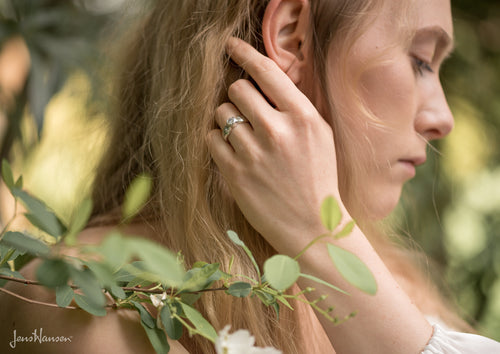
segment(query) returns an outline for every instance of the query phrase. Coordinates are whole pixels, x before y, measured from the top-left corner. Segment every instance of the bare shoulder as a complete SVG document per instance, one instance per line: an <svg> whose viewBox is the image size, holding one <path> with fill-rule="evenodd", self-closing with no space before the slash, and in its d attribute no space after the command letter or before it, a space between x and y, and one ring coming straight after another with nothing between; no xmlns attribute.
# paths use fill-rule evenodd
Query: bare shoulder
<svg viewBox="0 0 500 354"><path fill-rule="evenodd" d="M97 353L155 353L140 323L140 318L135 311L122 309L116 310L108 308L106 316L100 317L93 316L79 309L65 309L30 303L0 291L0 352L7 353L12 351L36 353ZM18 283L9 282L5 285L4 289L29 299L55 305L55 293L41 286L28 286ZM24 267L21 272L26 279L34 279L36 269L40 262L35 260ZM83 236L92 243L102 238L106 230L87 230ZM188 353L179 342L170 341L171 353L176 354Z"/></svg>

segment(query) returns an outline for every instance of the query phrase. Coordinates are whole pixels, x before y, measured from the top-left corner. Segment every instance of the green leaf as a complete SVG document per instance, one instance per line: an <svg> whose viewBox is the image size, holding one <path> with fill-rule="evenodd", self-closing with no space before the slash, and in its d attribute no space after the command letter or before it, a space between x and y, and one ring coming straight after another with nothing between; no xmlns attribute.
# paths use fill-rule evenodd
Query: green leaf
<svg viewBox="0 0 500 354"><path fill-rule="evenodd" d="M102 254L106 262L115 270L123 266L131 256L131 249L129 246L128 240L122 236L119 232L114 231L107 235L101 243L97 248L97 251Z"/></svg>
<svg viewBox="0 0 500 354"><path fill-rule="evenodd" d="M44 285L51 288L55 288L66 284L68 280L69 276L69 272L68 265L61 259L45 259L42 263L36 270L36 276L39 281Z"/></svg>
<svg viewBox="0 0 500 354"><path fill-rule="evenodd" d="M182 303L189 304L187 305L192 305L201 297L201 293L181 293L180 296Z"/></svg>
<svg viewBox="0 0 500 354"><path fill-rule="evenodd" d="M336 228L340 222L342 216L337 200L332 196L328 196L323 202L321 206L321 220L323 224L328 230L332 232Z"/></svg>
<svg viewBox="0 0 500 354"><path fill-rule="evenodd" d="M74 292L73 290L69 285L65 284L66 285L58 286L56 289L56 302L58 306L63 307L68 307L71 302L74 296Z"/></svg>
<svg viewBox="0 0 500 354"><path fill-rule="evenodd" d="M299 276L300 272L300 267L297 261L285 255L275 255L268 259L264 264L264 272L267 280L272 287L279 291L283 291L285 290L295 283Z"/></svg>
<svg viewBox="0 0 500 354"><path fill-rule="evenodd" d="M341 275L350 283L359 289L369 294L374 295L377 291L377 284L373 275L367 266L354 254L342 248L336 246L332 244L328 244L327 246L330 257Z"/></svg>
<svg viewBox="0 0 500 354"><path fill-rule="evenodd" d="M120 287L114 284L112 285L111 285L109 289L112 295L120 299L125 299L126 297L126 295L123 289Z"/></svg>
<svg viewBox="0 0 500 354"><path fill-rule="evenodd" d="M149 176L142 174L144 175L140 175L133 180L126 192L123 205L123 219L129 219L139 212L142 207L149 197L151 192L152 184L152 180Z"/></svg>
<svg viewBox="0 0 500 354"><path fill-rule="evenodd" d="M95 261L82 261L93 273L99 282L100 286L107 288L111 287L111 285L115 284L114 276L112 271L107 264L105 264Z"/></svg>
<svg viewBox="0 0 500 354"><path fill-rule="evenodd" d="M346 295L350 295L349 293L321 279L311 275L302 273L299 275L302 277L313 281L331 288Z"/></svg>
<svg viewBox="0 0 500 354"><path fill-rule="evenodd" d="M131 301L131 302L138 311L140 315L141 319L141 322L150 328L155 328L155 322L153 318L150 314L144 307L142 304L135 301Z"/></svg>
<svg viewBox="0 0 500 354"><path fill-rule="evenodd" d="M39 240L20 232L7 231L2 239L0 243L6 246L15 248L23 252L26 252L34 255L45 256L49 254L50 250L49 246L43 242Z"/></svg>
<svg viewBox="0 0 500 354"><path fill-rule="evenodd" d="M286 299L285 297L281 295L278 295L277 294L276 299L282 303L291 310L295 310L293 308Z"/></svg>
<svg viewBox="0 0 500 354"><path fill-rule="evenodd" d="M73 267L69 267L70 273L71 278L76 285L81 289L86 296L87 300L86 301L91 303L98 307L105 305L105 298L100 285L97 279L91 270L87 269L79 270Z"/></svg>
<svg viewBox="0 0 500 354"><path fill-rule="evenodd" d="M236 282L232 284L231 284L226 292L226 293L235 297L239 297L241 298L246 297L250 294L252 289L252 285L248 283L244 282Z"/></svg>
<svg viewBox="0 0 500 354"><path fill-rule="evenodd" d="M220 279L220 273L216 274L219 268L219 263L212 264L208 264L200 268L194 268L186 272L186 279L180 287L178 292L184 291L195 292L204 289L210 285L215 281Z"/></svg>
<svg viewBox="0 0 500 354"><path fill-rule="evenodd" d="M11 167L9 163L6 159L2 159L2 176L5 183L9 190L13 188L14 186L14 179Z"/></svg>
<svg viewBox="0 0 500 354"><path fill-rule="evenodd" d="M19 279L25 279L22 274L16 271L13 271L8 268L0 268L0 274L3 275Z"/></svg>
<svg viewBox="0 0 500 354"><path fill-rule="evenodd" d="M276 303L276 299L275 296L261 290L255 290L254 292L257 296L263 303L264 305L269 306L274 305L272 304Z"/></svg>
<svg viewBox="0 0 500 354"><path fill-rule="evenodd" d="M74 294L74 298L76 303L80 308L89 313L95 316L104 316L106 315L106 311L104 307L105 306L100 306L96 305L93 301L89 301L89 298L85 296L78 294Z"/></svg>
<svg viewBox="0 0 500 354"><path fill-rule="evenodd" d="M161 307L160 315L160 319L167 334L171 339L176 340L180 339L182 335L183 331L183 327L181 322L176 318L172 316L171 311L168 305Z"/></svg>
<svg viewBox="0 0 500 354"><path fill-rule="evenodd" d="M149 327L141 321L141 325L142 325L147 335L150 342L154 349L157 354L165 354L169 352L170 348L164 331L156 327L152 328Z"/></svg>
<svg viewBox="0 0 500 354"><path fill-rule="evenodd" d="M19 189L22 189L23 187L23 177L21 174L15 183L15 187Z"/></svg>
<svg viewBox="0 0 500 354"><path fill-rule="evenodd" d="M25 215L28 220L36 227L56 238L65 232L65 227L53 212L49 210L43 202L22 190L13 187L11 191L14 197L19 198L24 204L28 211Z"/></svg>
<svg viewBox="0 0 500 354"><path fill-rule="evenodd" d="M215 330L212 326L197 310L187 304L181 303L181 306L186 316L193 325L200 333L204 337L210 340L210 341L215 342L216 338L217 338L217 334Z"/></svg>
<svg viewBox="0 0 500 354"><path fill-rule="evenodd" d="M232 231L233 230L228 230L227 233L232 242L239 246L243 248L248 257L249 257L255 268L259 277L261 276L260 270L254 257L251 251L250 250L239 237L236 232Z"/></svg>
<svg viewBox="0 0 500 354"><path fill-rule="evenodd" d="M129 240L129 246L133 253L139 257L143 262L145 270L149 272L151 277L149 280L154 281L158 281L166 285L177 287L182 284L185 273L184 269L177 261L177 255L162 247L157 243L144 239L135 238Z"/></svg>
<svg viewBox="0 0 500 354"><path fill-rule="evenodd" d="M349 235L352 231L355 225L355 224L354 220L351 220L350 222L345 225L343 229L334 236L335 239L339 239Z"/></svg>
<svg viewBox="0 0 500 354"><path fill-rule="evenodd" d="M87 224L87 223L92 211L92 200L87 197L80 205L76 210L72 218L72 221L70 225L69 231L66 236L64 240L67 245L76 245L76 237L83 229Z"/></svg>

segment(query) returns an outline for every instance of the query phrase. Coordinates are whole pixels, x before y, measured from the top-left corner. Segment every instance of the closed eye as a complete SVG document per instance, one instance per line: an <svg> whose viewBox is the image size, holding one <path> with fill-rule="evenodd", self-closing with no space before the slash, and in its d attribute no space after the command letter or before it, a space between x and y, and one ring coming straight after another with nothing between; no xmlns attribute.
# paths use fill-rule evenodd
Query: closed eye
<svg viewBox="0 0 500 354"><path fill-rule="evenodd" d="M416 73L418 72L421 75L423 75L425 70L426 71L432 73L434 73L434 71L431 67L430 64L422 60L417 57L413 57L414 68Z"/></svg>

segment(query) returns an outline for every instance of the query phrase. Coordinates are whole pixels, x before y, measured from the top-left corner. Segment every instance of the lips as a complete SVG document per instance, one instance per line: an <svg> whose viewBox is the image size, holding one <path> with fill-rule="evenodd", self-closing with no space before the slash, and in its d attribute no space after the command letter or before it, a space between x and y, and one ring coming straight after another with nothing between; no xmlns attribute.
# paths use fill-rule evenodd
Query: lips
<svg viewBox="0 0 500 354"><path fill-rule="evenodd" d="M425 163L427 158L426 155L421 155L423 156L419 156L408 158L401 159L398 161L411 164L416 167Z"/></svg>

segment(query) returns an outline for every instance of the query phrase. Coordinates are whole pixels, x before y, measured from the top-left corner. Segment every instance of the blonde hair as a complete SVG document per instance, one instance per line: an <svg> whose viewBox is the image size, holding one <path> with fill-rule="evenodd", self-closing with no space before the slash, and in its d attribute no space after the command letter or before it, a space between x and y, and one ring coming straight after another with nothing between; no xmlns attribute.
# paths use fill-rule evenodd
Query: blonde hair
<svg viewBox="0 0 500 354"><path fill-rule="evenodd" d="M118 84L116 111L111 123L109 146L97 172L93 193L94 205L94 223L117 223L125 191L135 176L145 172L153 177L154 190L151 198L137 219L155 226L158 242L176 251L181 250L188 266L196 261L217 262L224 268L234 254L235 260L232 270L236 273L256 276L254 268L242 251L231 243L225 235L227 229L235 230L252 250L259 264L276 252L247 222L232 198L207 149L205 138L208 132L215 128L214 113L217 106L227 100L227 89L230 83L246 74L231 63L225 53L224 44L230 36L239 36L264 53L260 32L262 19L268 0L164 0L158 1L127 42ZM197 303L198 308L219 331L228 323L234 328L246 328L255 336L258 345L272 345L288 353L307 352L299 327L307 325L299 321L293 313L282 311L279 322L272 310L264 306L255 298L235 299L219 292L214 292L203 295ZM323 74L326 70L325 61L330 43L340 37L346 46L361 34L368 14L379 1L371 0L311 0L312 20L311 36L316 75L327 100L329 90ZM209 353L214 351L212 344L199 336L187 339L185 335L180 341L188 351L194 353ZM390 253L400 261L396 266L414 270L409 262L396 252L393 245L379 236L375 241L383 256ZM345 143L340 122L334 127L338 154L345 157ZM341 49L340 57L347 56L347 49ZM422 286L423 279L410 280ZM438 296L434 296L434 303L441 303ZM344 164L350 166L346 157Z"/></svg>

